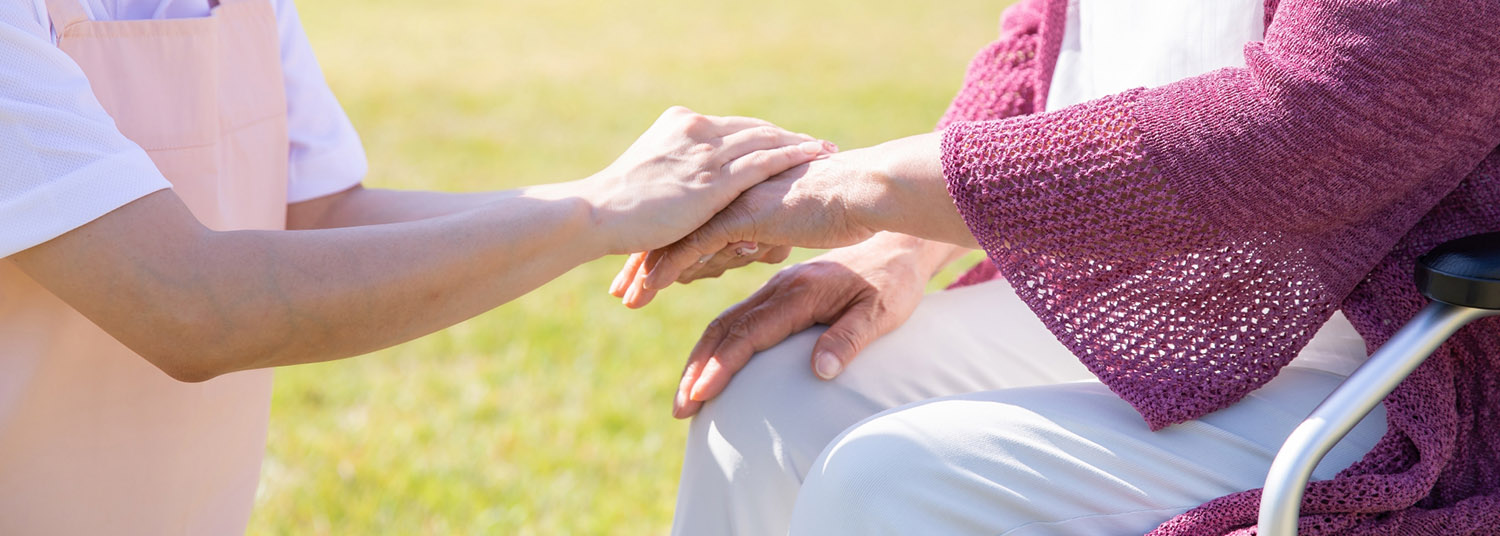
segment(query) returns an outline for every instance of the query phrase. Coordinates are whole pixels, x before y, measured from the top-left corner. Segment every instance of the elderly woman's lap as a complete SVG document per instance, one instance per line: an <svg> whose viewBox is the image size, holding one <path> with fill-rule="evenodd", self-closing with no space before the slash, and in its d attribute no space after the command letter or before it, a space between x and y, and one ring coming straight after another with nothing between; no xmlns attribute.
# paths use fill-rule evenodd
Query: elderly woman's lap
<svg viewBox="0 0 1500 536"><path fill-rule="evenodd" d="M1146 528L1216 496L1257 486L1280 440L1341 378L1336 374L1293 368L1240 404L1197 421L1150 434L1140 416L1093 378L1048 332L1002 280L929 296L909 321L865 350L837 380L823 381L810 374L810 350L821 328L802 333L756 356L720 396L706 405L692 424L674 525L674 534L783 534L792 526L795 533L996 533L1019 528L1044 528L1046 533ZM1371 447L1383 429L1383 417L1368 420L1323 466L1342 468ZM1088 517L1107 524L1079 523Z"/></svg>
<svg viewBox="0 0 1500 536"><path fill-rule="evenodd" d="M1272 457L1291 430L1343 377L1321 371L1293 367L1237 405L1196 420L1152 433L1132 408L1097 381L974 393L921 402L890 410L857 424L834 440L813 466L799 492L791 524L793 534L1142 534L1172 517L1216 497L1261 486ZM1328 479L1363 456L1385 432L1383 411L1375 413L1334 449L1314 474L1315 479Z"/></svg>

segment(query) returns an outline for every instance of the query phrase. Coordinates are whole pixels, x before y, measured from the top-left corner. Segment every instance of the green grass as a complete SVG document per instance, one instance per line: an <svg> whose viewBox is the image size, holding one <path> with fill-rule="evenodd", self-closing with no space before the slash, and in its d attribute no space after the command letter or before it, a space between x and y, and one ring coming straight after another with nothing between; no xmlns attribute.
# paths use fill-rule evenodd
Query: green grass
<svg viewBox="0 0 1500 536"><path fill-rule="evenodd" d="M300 12L330 82L362 134L371 160L371 186L452 190L494 189L583 177L605 166L667 106L680 103L707 113L759 116L852 148L929 130L955 91L971 54L993 37L1003 1L949 0L938 2L867 0L724 2L533 0L454 0L446 2L303 0ZM518 301L433 336L361 358L278 371L266 463L250 534L659 534L669 527L686 426L667 414L677 373L698 332L717 312L751 292L777 268L761 266L667 292L644 311L628 311L603 292L621 259L612 257L582 267Z"/></svg>

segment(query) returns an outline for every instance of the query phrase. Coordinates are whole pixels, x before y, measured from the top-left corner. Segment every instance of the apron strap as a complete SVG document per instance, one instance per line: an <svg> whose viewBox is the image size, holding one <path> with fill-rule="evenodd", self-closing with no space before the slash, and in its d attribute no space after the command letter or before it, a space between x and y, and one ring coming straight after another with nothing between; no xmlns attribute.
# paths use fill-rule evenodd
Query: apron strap
<svg viewBox="0 0 1500 536"><path fill-rule="evenodd" d="M81 0L45 0L48 14L56 31L60 36L65 28L77 23L88 21L88 15L81 4Z"/></svg>

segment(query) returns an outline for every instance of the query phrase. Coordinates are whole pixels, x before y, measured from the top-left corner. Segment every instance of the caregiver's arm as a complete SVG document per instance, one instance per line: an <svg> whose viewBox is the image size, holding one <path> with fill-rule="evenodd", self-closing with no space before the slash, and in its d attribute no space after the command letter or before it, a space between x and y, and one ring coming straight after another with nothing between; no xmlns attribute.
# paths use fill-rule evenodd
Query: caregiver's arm
<svg viewBox="0 0 1500 536"><path fill-rule="evenodd" d="M478 192L451 192L366 188L360 184L340 192L288 205L287 228L296 230L325 229L404 222L454 214L478 208L489 204L523 195L525 190L484 191ZM743 117L719 118L745 128L777 129L770 123L759 119ZM787 142L814 141L811 136L799 135L800 139L788 138ZM823 146L830 150L834 147L829 143Z"/></svg>
<svg viewBox="0 0 1500 536"><path fill-rule="evenodd" d="M449 192L366 188L360 184L341 192L289 205L287 213L287 228L296 230L327 229L412 221L465 212L499 201L519 196L524 190L469 192Z"/></svg>
<svg viewBox="0 0 1500 536"><path fill-rule="evenodd" d="M11 256L28 274L137 353L176 378L194 382L237 370L341 358L396 344L456 323L521 295L578 264L605 255L659 247L700 225L743 190L770 175L813 157L820 147L785 131L735 123L734 118L709 119L680 109L670 111L614 164L596 176L570 183L529 188L465 212L401 223L309 231L213 231L202 227L172 191L161 191L142 198L59 237Z"/></svg>

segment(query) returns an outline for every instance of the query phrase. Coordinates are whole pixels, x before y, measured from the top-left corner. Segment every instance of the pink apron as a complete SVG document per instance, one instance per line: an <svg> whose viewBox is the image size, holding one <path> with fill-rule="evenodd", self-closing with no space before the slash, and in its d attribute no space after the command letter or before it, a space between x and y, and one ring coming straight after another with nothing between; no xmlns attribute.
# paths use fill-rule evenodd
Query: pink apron
<svg viewBox="0 0 1500 536"><path fill-rule="evenodd" d="M266 433L271 375L269 370L240 372L199 384L178 383L127 349L20 272L11 261L0 260L0 534L240 534L245 529L256 489ZM184 202L204 225L218 229L284 229L288 151L286 108L275 17L268 0L224 0L205 18L98 22L88 20L78 0L46 0L61 48L83 68L99 101L125 135L145 149Z"/></svg>

